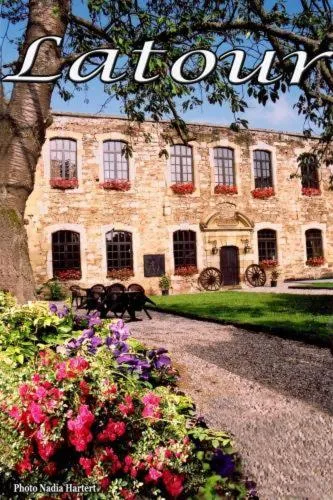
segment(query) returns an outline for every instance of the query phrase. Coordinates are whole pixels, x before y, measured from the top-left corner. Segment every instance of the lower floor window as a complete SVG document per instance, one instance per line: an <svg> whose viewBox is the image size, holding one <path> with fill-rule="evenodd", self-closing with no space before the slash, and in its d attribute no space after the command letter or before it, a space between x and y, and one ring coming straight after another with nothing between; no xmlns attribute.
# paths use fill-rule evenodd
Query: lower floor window
<svg viewBox="0 0 333 500"><path fill-rule="evenodd" d="M52 250L53 272L54 276L61 275L61 272L70 271L75 271L80 272L81 268L80 249L80 234L76 232L67 230L60 230L52 234Z"/></svg>
<svg viewBox="0 0 333 500"><path fill-rule="evenodd" d="M258 244L259 262L266 260L277 260L277 252L276 235L276 231L268 229L265 229L258 231Z"/></svg>
<svg viewBox="0 0 333 500"><path fill-rule="evenodd" d="M189 230L178 230L173 233L173 247L175 267L176 269L180 267L187 266L197 266L196 243L196 232Z"/></svg>
<svg viewBox="0 0 333 500"><path fill-rule="evenodd" d="M113 270L122 269L126 268L127 269L133 270L133 258L132 235L130 232L124 231L117 231L113 230L105 234L106 236L107 267L108 272Z"/></svg>
<svg viewBox="0 0 333 500"><path fill-rule="evenodd" d="M307 260L312 259L318 257L323 257L323 251L322 234L321 230L317 229L310 229L305 232L306 239L306 248Z"/></svg>

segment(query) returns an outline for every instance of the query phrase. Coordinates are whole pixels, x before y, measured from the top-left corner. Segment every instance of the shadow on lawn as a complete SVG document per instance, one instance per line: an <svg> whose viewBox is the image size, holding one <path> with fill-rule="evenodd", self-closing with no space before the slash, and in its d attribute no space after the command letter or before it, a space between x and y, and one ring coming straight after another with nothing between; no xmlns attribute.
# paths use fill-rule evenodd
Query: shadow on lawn
<svg viewBox="0 0 333 500"><path fill-rule="evenodd" d="M280 338L264 334L253 334L242 331L232 330L232 339L227 342L209 342L205 345L186 345L186 350L201 359L214 364L245 379L255 381L282 394L302 400L327 412L333 413L333 362L329 351L318 349L298 343L288 342Z"/></svg>

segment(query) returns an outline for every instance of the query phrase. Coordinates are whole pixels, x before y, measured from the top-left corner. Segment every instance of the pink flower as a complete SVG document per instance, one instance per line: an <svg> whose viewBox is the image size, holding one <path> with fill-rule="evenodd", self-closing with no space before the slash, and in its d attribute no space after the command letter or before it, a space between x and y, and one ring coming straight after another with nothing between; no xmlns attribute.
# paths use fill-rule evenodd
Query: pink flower
<svg viewBox="0 0 333 500"><path fill-rule="evenodd" d="M21 417L21 413L18 407L16 406L14 406L9 410L8 414L14 419L18 421L19 421Z"/></svg>
<svg viewBox="0 0 333 500"><path fill-rule="evenodd" d="M92 441L93 437L92 433L90 432L90 428L93 423L95 419L94 415L90 411L88 405L81 405L78 414L76 418L68 420L67 425L70 432L69 435L69 439L70 443L74 446L77 451L85 451L88 444Z"/></svg>
<svg viewBox="0 0 333 500"><path fill-rule="evenodd" d="M142 399L142 401L145 405L149 405L156 406L160 404L161 399L162 398L158 396L151 392L151 393L146 394Z"/></svg>
<svg viewBox="0 0 333 500"><path fill-rule="evenodd" d="M45 416L39 404L32 402L29 407L29 410L33 419L35 423L39 424L41 423L45 420Z"/></svg>
<svg viewBox="0 0 333 500"><path fill-rule="evenodd" d="M86 360L81 356L76 356L78 357L71 358L69 362L69 365L70 369L75 370L73 371L80 372L86 370L88 367L89 369L89 362Z"/></svg>
<svg viewBox="0 0 333 500"><path fill-rule="evenodd" d="M58 447L57 443L53 441L45 441L41 438L37 438L37 444L38 452L40 456L44 461L48 461L48 460L56 451Z"/></svg>
<svg viewBox="0 0 333 500"><path fill-rule="evenodd" d="M124 422L120 421L114 421L110 418L109 420L106 427L103 431L98 434L97 439L101 442L110 441L114 441L125 433L126 429L126 426Z"/></svg>
<svg viewBox="0 0 333 500"><path fill-rule="evenodd" d="M32 469L32 464L30 460L31 454L33 453L33 449L31 445L30 444L23 452L23 457L21 461L17 463L15 467L18 474L22 474L26 472L30 472Z"/></svg>
<svg viewBox="0 0 333 500"><path fill-rule="evenodd" d="M183 489L183 483L184 479L182 475L177 475L179 474L172 473L168 470L163 471L163 481L166 489L169 494L172 498L176 498L182 493Z"/></svg>
<svg viewBox="0 0 333 500"><path fill-rule="evenodd" d="M120 495L126 500L135 500L136 498L136 494L127 489L123 488L120 492Z"/></svg>
<svg viewBox="0 0 333 500"><path fill-rule="evenodd" d="M90 476L92 473L94 466L95 468L96 463L95 459L92 458L80 457L79 462L82 467L83 468L86 475L86 476Z"/></svg>
<svg viewBox="0 0 333 500"><path fill-rule="evenodd" d="M51 461L46 464L43 469L45 473L49 476L54 476L57 472L57 467L56 463Z"/></svg>
<svg viewBox="0 0 333 500"><path fill-rule="evenodd" d="M118 406L118 407L122 414L126 416L130 415L134 413L134 406L133 401L130 395L126 395L124 399L124 403L120 403Z"/></svg>
<svg viewBox="0 0 333 500"><path fill-rule="evenodd" d="M145 483L147 483L151 482L156 483L162 476L162 472L161 472L156 469L152 467L153 468L150 468L147 475L146 475L144 479Z"/></svg>
<svg viewBox="0 0 333 500"><path fill-rule="evenodd" d="M106 491L108 488L110 484L110 481L108 477L104 477L101 481L100 479L100 486L102 491Z"/></svg>
<svg viewBox="0 0 333 500"><path fill-rule="evenodd" d="M142 412L142 416L145 418L157 419L161 418L161 413L157 407L150 405L146 405L148 406L145 406L143 411Z"/></svg>

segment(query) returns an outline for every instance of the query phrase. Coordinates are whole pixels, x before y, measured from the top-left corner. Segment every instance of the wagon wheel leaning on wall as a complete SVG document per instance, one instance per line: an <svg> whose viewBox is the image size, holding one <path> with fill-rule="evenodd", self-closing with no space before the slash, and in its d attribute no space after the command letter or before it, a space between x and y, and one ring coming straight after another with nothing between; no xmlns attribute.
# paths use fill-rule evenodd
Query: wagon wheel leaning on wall
<svg viewBox="0 0 333 500"><path fill-rule="evenodd" d="M251 286L255 287L264 286L266 282L266 274L263 268L260 266L256 264L250 264L252 265L248 266L245 272L245 277L247 281Z"/></svg>
<svg viewBox="0 0 333 500"><path fill-rule="evenodd" d="M198 281L204 290L211 291L215 291L220 289L223 283L223 276L220 270L216 268L212 267L207 267L201 272L199 276Z"/></svg>

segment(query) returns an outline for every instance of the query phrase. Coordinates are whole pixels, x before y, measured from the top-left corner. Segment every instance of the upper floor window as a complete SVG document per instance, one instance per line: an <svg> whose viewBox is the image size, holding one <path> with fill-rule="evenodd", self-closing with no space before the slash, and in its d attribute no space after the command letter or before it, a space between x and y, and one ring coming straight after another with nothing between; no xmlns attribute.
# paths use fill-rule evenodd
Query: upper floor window
<svg viewBox="0 0 333 500"><path fill-rule="evenodd" d="M302 188L305 189L319 189L319 184L318 169L315 161L311 161L311 156L309 156L307 161L302 163L301 166L301 176Z"/></svg>
<svg viewBox="0 0 333 500"><path fill-rule="evenodd" d="M235 186L236 184L235 180L234 161L234 153L233 149L224 147L215 147L214 150L214 170L215 184L218 185Z"/></svg>
<svg viewBox="0 0 333 500"><path fill-rule="evenodd" d="M50 140L50 163L51 167L50 172L50 178L72 179L77 177L77 144L75 140L62 138L55 138Z"/></svg>
<svg viewBox="0 0 333 500"><path fill-rule="evenodd" d="M197 266L196 243L196 232L189 230L178 230L173 233L173 249L174 255L175 269L184 266Z"/></svg>
<svg viewBox="0 0 333 500"><path fill-rule="evenodd" d="M259 262L266 260L277 260L277 250L276 231L269 229L263 229L258 231L258 244Z"/></svg>
<svg viewBox="0 0 333 500"><path fill-rule="evenodd" d="M318 229L309 229L305 232L306 242L306 248L307 260L309 260L320 257L323 257L323 248L322 235L322 231Z"/></svg>
<svg viewBox="0 0 333 500"><path fill-rule="evenodd" d="M125 154L125 143L121 141L108 140L103 143L103 158L104 180L129 180L129 163L127 158Z"/></svg>
<svg viewBox="0 0 333 500"><path fill-rule="evenodd" d="M76 232L68 230L60 230L52 234L52 251L53 273L54 275L64 279L73 279L81 277L80 239L80 234Z"/></svg>
<svg viewBox="0 0 333 500"><path fill-rule="evenodd" d="M254 150L254 168L255 188L260 188L273 187L272 167L271 154L269 151L261 150Z"/></svg>
<svg viewBox="0 0 333 500"><path fill-rule="evenodd" d="M119 269L128 269L133 270L133 254L132 237L132 233L125 231L120 231L112 230L106 233L106 241L107 263L107 268L108 272Z"/></svg>
<svg viewBox="0 0 333 500"><path fill-rule="evenodd" d="M171 183L193 183L193 160L192 147L183 145L175 145L170 148Z"/></svg>

